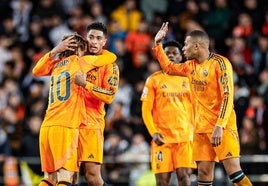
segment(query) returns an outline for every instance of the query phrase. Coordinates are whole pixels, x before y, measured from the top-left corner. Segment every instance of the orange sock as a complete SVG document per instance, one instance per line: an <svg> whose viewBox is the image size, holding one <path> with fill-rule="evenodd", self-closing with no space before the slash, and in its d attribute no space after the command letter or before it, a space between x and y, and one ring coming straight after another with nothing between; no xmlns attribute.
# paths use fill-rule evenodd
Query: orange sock
<svg viewBox="0 0 268 186"><path fill-rule="evenodd" d="M240 181L236 183L234 183L234 186L252 186L252 184L248 177L247 176L243 176L245 177Z"/></svg>
<svg viewBox="0 0 268 186"><path fill-rule="evenodd" d="M56 183L52 180L48 178L43 178L41 182L40 182L38 186L56 186Z"/></svg>

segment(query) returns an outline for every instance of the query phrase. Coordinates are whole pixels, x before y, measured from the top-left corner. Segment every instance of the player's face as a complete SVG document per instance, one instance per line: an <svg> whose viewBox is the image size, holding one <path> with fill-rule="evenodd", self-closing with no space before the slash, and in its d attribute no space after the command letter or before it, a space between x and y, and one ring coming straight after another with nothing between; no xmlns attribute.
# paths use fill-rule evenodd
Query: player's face
<svg viewBox="0 0 268 186"><path fill-rule="evenodd" d="M165 52L170 61L174 62L175 63L180 63L182 60L182 56L178 48L174 46L167 46L169 47L165 47Z"/></svg>
<svg viewBox="0 0 268 186"><path fill-rule="evenodd" d="M198 53L198 46L196 42L194 41L193 40L190 36L187 36L185 39L184 46L182 50L183 50L183 53L187 60L193 59L196 58L196 57Z"/></svg>
<svg viewBox="0 0 268 186"><path fill-rule="evenodd" d="M102 50L102 49L106 43L107 40L103 32L98 30L93 29L91 30L87 33L88 49L89 53L92 54L100 54Z"/></svg>

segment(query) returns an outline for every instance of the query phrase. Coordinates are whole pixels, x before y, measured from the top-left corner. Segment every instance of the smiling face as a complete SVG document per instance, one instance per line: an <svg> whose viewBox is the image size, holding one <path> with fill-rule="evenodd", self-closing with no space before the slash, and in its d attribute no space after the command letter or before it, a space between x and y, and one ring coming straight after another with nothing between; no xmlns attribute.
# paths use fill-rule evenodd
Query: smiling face
<svg viewBox="0 0 268 186"><path fill-rule="evenodd" d="M96 55L101 53L103 47L105 46L107 39L103 32L99 30L93 29L92 29L88 31L87 36L88 46L88 50L90 54Z"/></svg>

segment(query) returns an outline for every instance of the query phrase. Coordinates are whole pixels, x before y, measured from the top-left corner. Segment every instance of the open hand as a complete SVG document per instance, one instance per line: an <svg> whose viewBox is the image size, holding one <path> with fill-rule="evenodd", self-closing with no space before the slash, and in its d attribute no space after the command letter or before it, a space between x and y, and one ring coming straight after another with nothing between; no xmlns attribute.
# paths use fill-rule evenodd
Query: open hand
<svg viewBox="0 0 268 186"><path fill-rule="evenodd" d="M214 130L211 137L211 143L213 147L216 147L220 145L222 141L223 129L223 128L219 126L215 126Z"/></svg>
<svg viewBox="0 0 268 186"><path fill-rule="evenodd" d="M163 40L166 35L168 31L168 22L164 22L161 27L157 34L156 35L154 41L155 39L155 45L156 45L160 44L162 40Z"/></svg>

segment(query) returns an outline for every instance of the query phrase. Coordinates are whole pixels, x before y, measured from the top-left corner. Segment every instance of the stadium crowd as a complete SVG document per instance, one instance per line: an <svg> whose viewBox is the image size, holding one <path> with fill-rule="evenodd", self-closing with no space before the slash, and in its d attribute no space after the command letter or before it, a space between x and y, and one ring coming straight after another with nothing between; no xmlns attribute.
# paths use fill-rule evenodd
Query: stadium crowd
<svg viewBox="0 0 268 186"><path fill-rule="evenodd" d="M151 138L142 120L140 98L146 78L152 73L160 69L156 60L152 53L153 40L154 36L164 21L169 21L169 32L166 40L176 40L183 43L185 33L194 29L201 29L206 31L212 40L210 50L228 57L233 66L235 85L235 106L241 146L241 154L268 154L268 4L265 0L126 0L16 0L1 0L0 5L0 155L1 168L0 174L3 175L4 157L10 156L15 158L26 157L39 157L38 139L40 126L42 122L47 104L49 77L38 78L32 77L31 70L40 57L57 45L64 35L76 32L85 37L87 25L95 21L100 21L108 25L109 31L107 49L115 53L120 70L120 87L113 103L107 107L104 153L107 158L103 170L105 178L112 182L121 178L136 180L145 172L150 169L148 162L149 148ZM36 174L42 175L39 164L34 164L30 166ZM144 159L136 154L145 155ZM136 184L130 181L131 186Z"/></svg>

